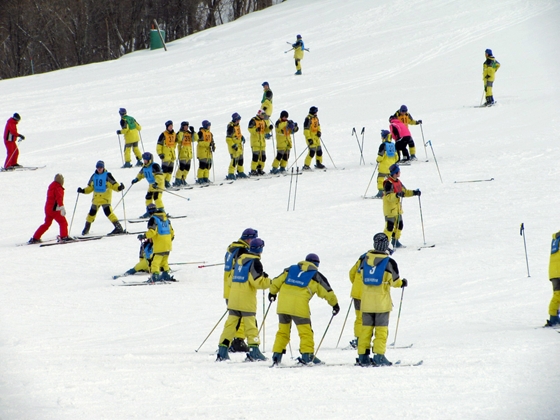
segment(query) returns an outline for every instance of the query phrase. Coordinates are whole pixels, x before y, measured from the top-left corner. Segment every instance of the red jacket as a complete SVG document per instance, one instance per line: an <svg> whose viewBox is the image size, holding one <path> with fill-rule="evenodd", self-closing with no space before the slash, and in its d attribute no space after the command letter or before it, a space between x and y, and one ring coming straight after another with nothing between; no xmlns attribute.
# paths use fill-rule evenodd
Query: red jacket
<svg viewBox="0 0 560 420"><path fill-rule="evenodd" d="M406 124L405 124L397 118L395 118L391 120L390 127L390 131L394 140L396 141L406 136L411 136L410 130L408 128Z"/></svg>
<svg viewBox="0 0 560 420"><path fill-rule="evenodd" d="M46 204L45 205L45 213L56 211L57 206L61 207L65 205L63 203L64 195L64 189L61 184L54 180L48 187Z"/></svg>
<svg viewBox="0 0 560 420"><path fill-rule="evenodd" d="M17 126L17 122L12 116L7 122L5 127L4 136L5 137L3 137L5 141L13 141L17 140L18 135Z"/></svg>

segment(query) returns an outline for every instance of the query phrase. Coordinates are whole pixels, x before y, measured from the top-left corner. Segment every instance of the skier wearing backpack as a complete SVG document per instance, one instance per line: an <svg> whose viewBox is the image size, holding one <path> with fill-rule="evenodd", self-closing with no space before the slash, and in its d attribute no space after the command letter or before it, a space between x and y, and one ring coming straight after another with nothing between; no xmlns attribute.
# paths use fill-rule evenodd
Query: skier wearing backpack
<svg viewBox="0 0 560 420"><path fill-rule="evenodd" d="M188 122L184 121L181 123L181 127L177 134L178 155L179 161L179 167L176 172L174 185L178 187L188 185L186 179L191 167L191 163L193 156L193 142L198 141L198 135L194 132L194 127L190 126Z"/></svg>
<svg viewBox="0 0 560 420"><path fill-rule="evenodd" d="M173 122L170 120L165 123L166 129L161 133L157 141L156 152L162 161L161 165L165 180L164 182L165 188L171 187L171 179L173 175L174 165L176 157L176 146L177 148L176 134L173 128Z"/></svg>
<svg viewBox="0 0 560 420"><path fill-rule="evenodd" d="M173 281L174 279L169 274L169 266L168 261L169 255L172 250L172 242L174 238L174 231L165 211L156 208L156 205L152 203L148 207L148 212L151 216L148 222L146 234L139 235L138 239L151 239L153 243L153 254L151 266L151 282L164 281Z"/></svg>
<svg viewBox="0 0 560 420"><path fill-rule="evenodd" d="M288 120L289 115L287 111L283 110L280 115L280 118L275 122L276 131L277 149L275 158L272 164L272 168L271 173L275 174L286 172L286 168L292 147L292 134L300 130L297 124L291 120Z"/></svg>
<svg viewBox="0 0 560 420"><path fill-rule="evenodd" d="M319 120L317 116L318 110L317 106L313 106L309 109L309 113L304 122L304 134L308 147L308 153L305 159L303 170L310 170L310 166L314 156L316 160L315 168L319 169L325 169L325 167L322 163L321 131Z"/></svg>
<svg viewBox="0 0 560 420"><path fill-rule="evenodd" d="M293 56L295 61L296 71L295 75L302 75L301 62L304 56L304 52L305 48L303 40L301 35L298 34L296 38L296 43L292 44L292 47L294 51L294 56Z"/></svg>
<svg viewBox="0 0 560 420"><path fill-rule="evenodd" d="M292 322L296 325L300 340L300 349L301 357L299 361L304 364L312 363L321 364L321 360L315 357L314 334L311 325L309 301L315 294L329 303L332 307L333 316L338 314L340 310L337 298L328 281L318 270L320 262L319 257L312 253L306 256L305 260L287 268L278 276L272 280L268 297L270 302L275 301L279 292L277 313L279 318L279 324L273 348L273 364L276 365L280 363L286 347L290 341L291 326Z"/></svg>
<svg viewBox="0 0 560 420"><path fill-rule="evenodd" d="M408 283L406 279L400 279L397 262L388 256L389 244L388 236L383 233L378 233L373 237L374 248L360 257L350 272L353 277L353 284L360 283L362 288L361 295L361 328L358 343L358 366L388 366L393 365L385 356L388 333L389 316L393 306L390 291L390 287L401 288L407 287ZM368 357L373 349L373 358ZM373 347L370 346L374 335Z"/></svg>
<svg viewBox="0 0 560 420"><path fill-rule="evenodd" d="M256 116L249 121L248 128L250 135L250 140L252 152L251 172L250 173L251 176L265 175L264 168L266 160L266 136L272 131L273 127L268 120L268 116L266 113L259 109Z"/></svg>
<svg viewBox="0 0 560 420"><path fill-rule="evenodd" d="M210 183L209 175L213 162L213 153L215 150L215 144L213 139L213 135L211 131L211 124L208 120L202 121L202 127L199 128L197 150L197 158L199 162L199 167L197 175L197 184L205 184Z"/></svg>
<svg viewBox="0 0 560 420"><path fill-rule="evenodd" d="M103 161L96 162L96 170L89 180L86 189L80 187L76 190L80 194L89 194L93 192L92 204L89 212L86 218L86 222L81 235L88 235L91 225L95 220L99 207L102 207L104 212L107 217L114 225L114 230L108 234L111 235L122 234L124 231L116 216L113 212L111 205L113 191L122 191L125 187L123 183L119 184L114 178L110 172L105 169L105 165Z"/></svg>
<svg viewBox="0 0 560 420"><path fill-rule="evenodd" d="M495 101L493 97L493 83L495 79L495 75L500 67L500 63L494 57L491 49L485 49L485 55L486 59L483 64L483 76L485 96L486 99L485 106L489 106L494 105Z"/></svg>
<svg viewBox="0 0 560 420"><path fill-rule="evenodd" d="M143 162L143 166L135 178L131 182L132 185L145 178L149 184L147 193L145 197L146 207L155 202L156 207L163 210L164 206L162 198L162 192L164 189L164 177L159 164L153 162L153 155L149 152L145 152L142 156ZM147 210L146 213L140 217L143 218L148 218L150 215Z"/></svg>
<svg viewBox="0 0 560 420"><path fill-rule="evenodd" d="M228 125L226 131L226 141L231 158L226 179L233 180L240 178L247 178L247 176L244 172L244 160L243 156L245 139L241 132L240 124L241 117L237 112L232 115L232 121ZM237 176L235 173L237 169Z"/></svg>
<svg viewBox="0 0 560 420"><path fill-rule="evenodd" d="M120 123L121 129L116 131L117 135L123 134L125 142L124 151L124 156L125 162L122 168L132 168L131 159L131 150L133 150L135 157L136 155L137 161L136 166L142 166L142 157L138 145L140 138L141 125L131 116L127 115L127 112L125 108L119 108L119 114L121 117Z"/></svg>
<svg viewBox="0 0 560 420"><path fill-rule="evenodd" d="M383 209L386 222L384 232L387 237L392 237L391 241L393 248L399 248L403 247L399 240L403 227L402 208L401 199L405 197L420 196L421 192L419 189L413 190L406 189L400 180L400 168L398 164L394 164L389 168L390 174L385 180L383 184L384 195L383 196Z"/></svg>
<svg viewBox="0 0 560 420"><path fill-rule="evenodd" d="M377 184L378 192L375 198L383 198L383 182L390 173L389 168L399 160L399 157L395 145L392 141L391 133L387 130L381 130L381 136L382 142L379 147L378 151L378 155L376 159L378 163L378 171Z"/></svg>

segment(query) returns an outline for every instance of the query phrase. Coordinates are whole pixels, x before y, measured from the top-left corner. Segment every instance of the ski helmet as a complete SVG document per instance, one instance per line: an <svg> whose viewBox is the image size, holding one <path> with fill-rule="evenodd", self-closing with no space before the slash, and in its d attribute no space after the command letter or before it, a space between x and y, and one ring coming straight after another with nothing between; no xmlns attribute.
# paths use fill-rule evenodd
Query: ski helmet
<svg viewBox="0 0 560 420"><path fill-rule="evenodd" d="M165 126L166 128L170 126L171 125L173 125L173 121L169 120L165 122Z"/></svg>
<svg viewBox="0 0 560 420"><path fill-rule="evenodd" d="M18 114L17 112L13 114L13 119L19 122L21 120L21 116L20 118L19 112Z"/></svg>
<svg viewBox="0 0 560 420"><path fill-rule="evenodd" d="M301 39L302 37L302 36L298 34L296 37L297 39Z"/></svg>
<svg viewBox="0 0 560 420"><path fill-rule="evenodd" d="M311 262L317 266L319 266L320 260L317 254L311 253L307 255L305 259L306 261Z"/></svg>
<svg viewBox="0 0 560 420"><path fill-rule="evenodd" d="M104 161L101 160L96 163L96 168L105 168L105 166Z"/></svg>
<svg viewBox="0 0 560 420"><path fill-rule="evenodd" d="M241 117L237 112L233 114L232 115L232 121L235 122L240 121Z"/></svg>
<svg viewBox="0 0 560 420"><path fill-rule="evenodd" d="M491 56L493 55L492 50L490 49L486 49L485 52L486 55Z"/></svg>
<svg viewBox="0 0 560 420"><path fill-rule="evenodd" d="M209 129L211 125L211 124L208 120L204 120L202 123L202 127L205 129Z"/></svg>
<svg viewBox="0 0 560 420"><path fill-rule="evenodd" d="M309 110L309 114L314 115L316 115L318 111L318 108L316 106L312 106Z"/></svg>
<svg viewBox="0 0 560 420"><path fill-rule="evenodd" d="M181 124L181 128L186 127L184 126L189 126L189 122L185 121L182 121Z"/></svg>
<svg viewBox="0 0 560 420"><path fill-rule="evenodd" d="M400 172L400 167L396 164L392 164L389 169L390 171L390 175L392 176Z"/></svg>
<svg viewBox="0 0 560 420"><path fill-rule="evenodd" d="M251 253L258 254L262 254L265 243L262 239L258 238L254 238L251 242L249 250Z"/></svg>
<svg viewBox="0 0 560 420"><path fill-rule="evenodd" d="M119 113L122 117L123 116L127 114L127 110L125 108L121 108L119 109Z"/></svg>
<svg viewBox="0 0 560 420"><path fill-rule="evenodd" d="M262 83L263 88L265 86L269 86L269 83L266 81Z"/></svg>
<svg viewBox="0 0 560 420"><path fill-rule="evenodd" d="M383 139L387 138L390 134L391 133L387 130L383 129L382 131L381 129L381 136Z"/></svg>
<svg viewBox="0 0 560 420"><path fill-rule="evenodd" d="M289 116L288 112L284 110L282 112L281 110L280 118L288 118Z"/></svg>
<svg viewBox="0 0 560 420"><path fill-rule="evenodd" d="M147 206L147 212L150 214L154 214L157 210L156 204L152 203Z"/></svg>
<svg viewBox="0 0 560 420"><path fill-rule="evenodd" d="M400 110L399 108L400 113L404 113L408 112L408 109L406 105L401 105Z"/></svg>
<svg viewBox="0 0 560 420"><path fill-rule="evenodd" d="M153 160L153 155L149 152L144 152L142 155L142 159L149 162Z"/></svg>
<svg viewBox="0 0 560 420"><path fill-rule="evenodd" d="M241 238L242 240L253 239L258 237L258 232L256 229L248 228L244 230L241 236Z"/></svg>
<svg viewBox="0 0 560 420"><path fill-rule="evenodd" d="M377 233L373 238L374 249L377 251L386 252L389 248L389 242L388 238L386 234L381 232L382 233Z"/></svg>

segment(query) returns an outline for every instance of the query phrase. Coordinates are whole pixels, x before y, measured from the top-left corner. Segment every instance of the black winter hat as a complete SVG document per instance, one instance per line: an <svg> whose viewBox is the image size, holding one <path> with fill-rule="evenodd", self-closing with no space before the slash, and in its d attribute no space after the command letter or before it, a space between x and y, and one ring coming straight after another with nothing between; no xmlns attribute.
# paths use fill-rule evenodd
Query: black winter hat
<svg viewBox="0 0 560 420"><path fill-rule="evenodd" d="M16 121L20 121L21 119L20 115L18 113L14 113L13 116L13 117Z"/></svg>
<svg viewBox="0 0 560 420"><path fill-rule="evenodd" d="M389 246L389 241L387 235L384 233L377 233L373 238L374 246L374 250L384 252L388 250Z"/></svg>

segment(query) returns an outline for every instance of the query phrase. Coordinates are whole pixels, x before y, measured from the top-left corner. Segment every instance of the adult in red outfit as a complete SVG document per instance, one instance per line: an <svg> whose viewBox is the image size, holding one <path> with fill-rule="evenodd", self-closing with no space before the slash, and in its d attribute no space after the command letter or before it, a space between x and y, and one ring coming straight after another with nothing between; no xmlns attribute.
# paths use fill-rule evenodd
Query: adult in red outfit
<svg viewBox="0 0 560 420"><path fill-rule="evenodd" d="M72 239L68 237L68 224L65 217L66 213L63 202L64 198L64 187L63 189L64 179L62 174L57 174L53 182L49 185L47 193L47 198L45 206L45 222L37 230L33 236L29 241L30 244L41 242L41 237L49 228L54 220L60 225L60 232L59 241L67 241Z"/></svg>
<svg viewBox="0 0 560 420"><path fill-rule="evenodd" d="M14 113L14 115L7 121L4 132L4 141L7 153L7 155L4 166L5 169L14 169L21 166L17 163L19 154L19 149L17 144L18 140L18 136L21 140L20 141L25 139L24 135L18 134L17 125L21 118L18 113Z"/></svg>

